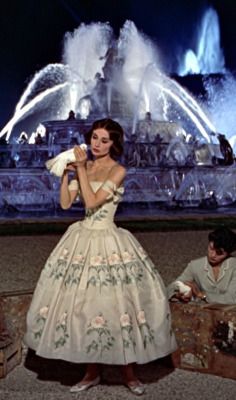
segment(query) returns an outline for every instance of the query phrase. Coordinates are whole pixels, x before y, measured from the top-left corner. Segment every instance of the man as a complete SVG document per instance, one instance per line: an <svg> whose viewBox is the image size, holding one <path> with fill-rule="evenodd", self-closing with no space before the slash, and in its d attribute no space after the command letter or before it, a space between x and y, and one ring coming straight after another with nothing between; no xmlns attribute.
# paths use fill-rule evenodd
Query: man
<svg viewBox="0 0 236 400"><path fill-rule="evenodd" d="M173 283L168 286L168 297L172 300L177 299L184 302L188 302L192 299L196 299L203 300L209 303L236 304L236 258L232 257L231 254L236 248L236 235L234 232L227 228L222 227L215 230L208 235L208 242L207 256L191 261L181 275ZM187 291L183 284L189 286L189 290Z"/></svg>

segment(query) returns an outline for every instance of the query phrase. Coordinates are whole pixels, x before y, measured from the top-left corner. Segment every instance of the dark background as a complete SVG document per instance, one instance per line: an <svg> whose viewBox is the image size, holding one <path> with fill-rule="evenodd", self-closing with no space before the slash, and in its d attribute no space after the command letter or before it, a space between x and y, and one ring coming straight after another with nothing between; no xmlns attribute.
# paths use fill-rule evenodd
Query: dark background
<svg viewBox="0 0 236 400"><path fill-rule="evenodd" d="M236 71L235 35L236 31L236 5L235 0L145 0L49 0L5 0L0 7L0 46L1 52L0 75L0 130L4 126L14 111L15 106L20 96L35 72L48 64L61 61L64 35L67 31L72 31L83 22L109 21L117 36L125 21L129 18L136 24L137 28L149 36L155 42L166 59L166 64L169 69L173 65L178 52L191 46L191 41L195 32L204 10L210 5L216 9L219 17L221 33L221 44L224 52L227 70Z"/></svg>

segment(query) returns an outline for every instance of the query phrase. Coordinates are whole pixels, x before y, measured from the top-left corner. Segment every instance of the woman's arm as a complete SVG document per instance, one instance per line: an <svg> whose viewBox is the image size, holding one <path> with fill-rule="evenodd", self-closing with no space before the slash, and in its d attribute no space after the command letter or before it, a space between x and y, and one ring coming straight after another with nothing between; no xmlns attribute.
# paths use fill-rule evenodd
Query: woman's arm
<svg viewBox="0 0 236 400"><path fill-rule="evenodd" d="M95 193L93 191L89 183L85 167L79 167L77 168L80 185L80 187L85 205L85 207L91 209L95 208L104 203L107 199L108 195L108 191L101 188ZM118 188L124 180L126 172L125 168L120 165L117 165L108 176L106 180L111 180L116 186Z"/></svg>
<svg viewBox="0 0 236 400"><path fill-rule="evenodd" d="M101 187L95 194L90 185L87 174L86 166L87 160L87 156L86 152L82 149L76 145L75 151L77 168L77 172L80 185L80 188L85 206L87 208L93 209L102 204L106 201L108 196L108 192ZM111 171L109 175L107 176L107 180L111 180L118 188L120 186L124 179L126 172L125 168L121 165L117 164Z"/></svg>
<svg viewBox="0 0 236 400"><path fill-rule="evenodd" d="M63 209L67 209L71 207L72 204L78 195L78 189L73 190L69 190L69 180L68 176L69 170L65 170L62 176L60 190L60 204Z"/></svg>

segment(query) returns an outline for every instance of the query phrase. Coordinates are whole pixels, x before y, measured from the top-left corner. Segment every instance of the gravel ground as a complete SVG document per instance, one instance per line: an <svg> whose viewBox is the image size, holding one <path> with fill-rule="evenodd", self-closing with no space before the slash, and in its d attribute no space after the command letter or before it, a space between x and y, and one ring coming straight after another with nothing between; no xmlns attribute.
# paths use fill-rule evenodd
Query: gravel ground
<svg viewBox="0 0 236 400"><path fill-rule="evenodd" d="M4 379L0 380L0 400L71 400L80 398L84 400L129 400L136 398L126 387L122 385L120 372L117 367L104 367L101 384L91 389L76 396L69 393L69 387L77 381L81 376L82 368L74 365L66 364L57 361L53 363L47 362L42 359L41 363L38 363L37 367L26 363L17 367ZM146 385L146 393L141 397L145 400L231 400L235 399L236 391L236 381L229 379L222 378L212 375L176 369L167 368L157 361L137 368L137 375Z"/></svg>

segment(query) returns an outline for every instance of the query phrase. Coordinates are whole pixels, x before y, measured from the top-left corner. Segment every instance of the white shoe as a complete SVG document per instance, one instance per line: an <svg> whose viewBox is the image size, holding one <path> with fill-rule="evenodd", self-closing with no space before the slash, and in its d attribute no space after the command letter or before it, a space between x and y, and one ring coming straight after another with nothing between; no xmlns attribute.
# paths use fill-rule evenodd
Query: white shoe
<svg viewBox="0 0 236 400"><path fill-rule="evenodd" d="M145 390L145 385L144 385L139 381L135 381L133 382L129 382L126 384L130 391L134 394L139 396L144 394Z"/></svg>
<svg viewBox="0 0 236 400"><path fill-rule="evenodd" d="M97 376L94 380L83 383L83 381L82 381L75 385L70 388L70 393L76 393L84 391L90 388L91 387L98 385L100 381L100 376Z"/></svg>

